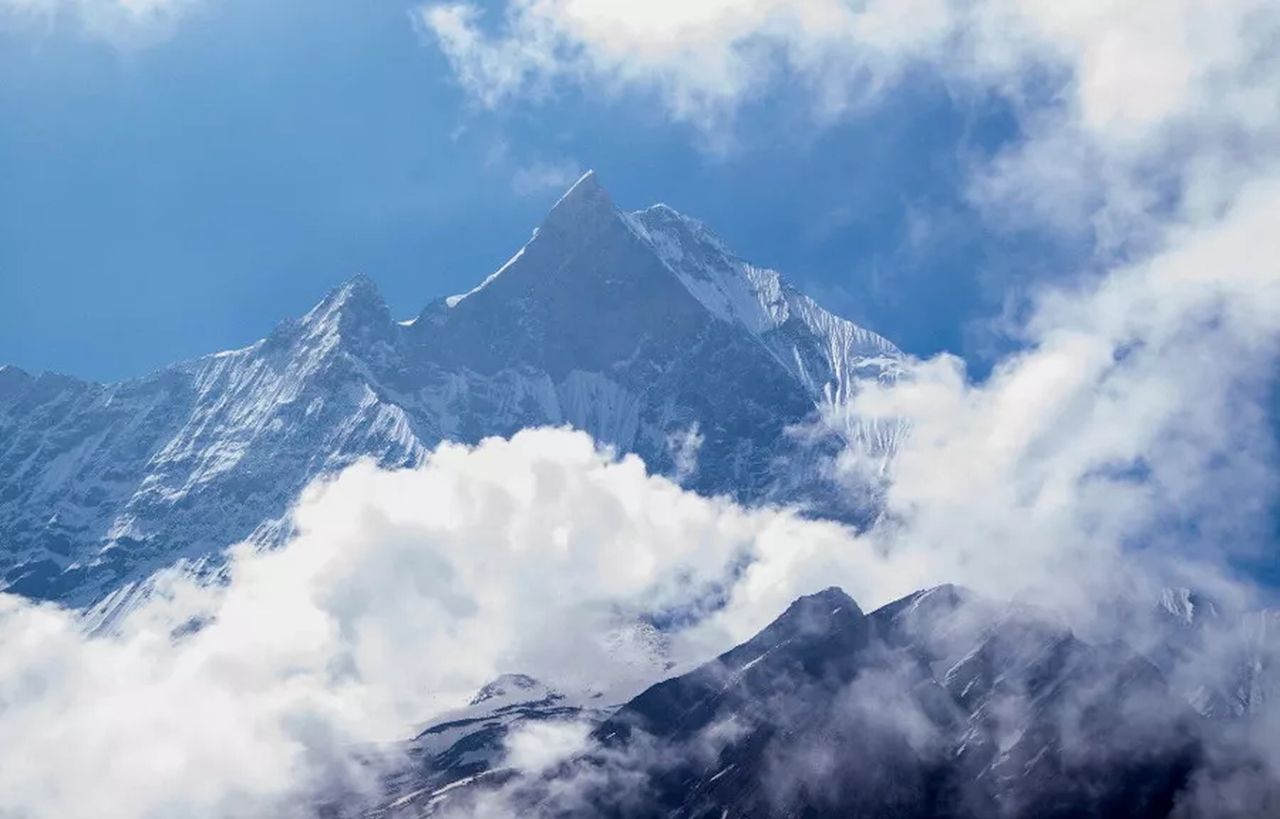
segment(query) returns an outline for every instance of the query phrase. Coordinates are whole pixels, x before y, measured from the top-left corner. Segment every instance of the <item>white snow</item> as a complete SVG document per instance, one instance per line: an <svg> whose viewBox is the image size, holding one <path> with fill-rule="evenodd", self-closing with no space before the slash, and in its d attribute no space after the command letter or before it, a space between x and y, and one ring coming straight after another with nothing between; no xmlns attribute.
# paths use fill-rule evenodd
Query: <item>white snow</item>
<svg viewBox="0 0 1280 819"><path fill-rule="evenodd" d="M589 169L582 174L556 202L552 209L553 210L570 198L579 187L585 182L594 177L594 170Z"/></svg>
<svg viewBox="0 0 1280 819"><path fill-rule="evenodd" d="M450 296L445 299L446 306L452 308L465 299L479 292L488 286L506 271L518 260L523 256L529 243L525 244L497 270L492 273L472 289L462 294Z"/></svg>
<svg viewBox="0 0 1280 819"><path fill-rule="evenodd" d="M714 782L729 772L737 766L731 764L722 769L708 779L708 783Z"/></svg>

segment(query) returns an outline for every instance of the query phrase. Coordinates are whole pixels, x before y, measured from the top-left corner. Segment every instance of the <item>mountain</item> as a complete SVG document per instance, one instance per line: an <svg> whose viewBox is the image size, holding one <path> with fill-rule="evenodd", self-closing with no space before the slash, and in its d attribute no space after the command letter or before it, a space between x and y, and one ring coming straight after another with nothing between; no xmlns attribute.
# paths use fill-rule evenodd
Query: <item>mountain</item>
<svg viewBox="0 0 1280 819"><path fill-rule="evenodd" d="M466 707L443 715L426 726L403 747L397 758L403 760L381 783L386 792L395 795L389 807L393 810L422 796L457 783L499 773L505 752L505 743L513 730L532 721L603 720L609 712L570 697L526 675L506 674L483 687Z"/></svg>
<svg viewBox="0 0 1280 819"><path fill-rule="evenodd" d="M1188 587L1163 590L1150 627L1144 630L1150 635L1151 645L1142 647L1144 652L1189 699L1200 714L1215 719L1256 718L1280 702L1280 610L1268 609L1240 612L1230 610Z"/></svg>
<svg viewBox="0 0 1280 819"><path fill-rule="evenodd" d="M957 587L923 590L868 614L837 587L800 599L754 638L687 674L657 683L608 716L544 713L532 718L588 720L595 725L592 746L548 771L523 772L504 766L501 755L463 772L419 767L369 817L512 815L531 817L897 817L905 818L1138 817L1273 816L1280 794L1265 773L1265 727L1259 747L1241 739L1244 722L1227 731L1179 697L1156 666L1121 643L1091 644L1032 607L996 604Z"/></svg>
<svg viewBox="0 0 1280 819"><path fill-rule="evenodd" d="M306 484L366 456L390 467L417 464L442 439L472 442L539 424L573 425L700 492L731 495L744 501L784 500L855 523L869 515L870 503L833 488L826 457L849 442L883 459L903 429L858 422L818 438L792 432L849 401L860 379L893 379L902 354L887 340L829 313L788 285L778 274L741 261L701 224L662 205L630 214L618 210L590 172L561 198L529 241L505 265L466 294L434 301L411 321L395 320L370 279L352 278L307 313L246 348L214 354L121 383L99 384L55 374L32 376L14 367L0 368L0 585L12 592L92 608L100 618L125 609L154 572L178 562L192 572L217 572L222 548L246 538L268 547L288 537L288 506Z"/></svg>

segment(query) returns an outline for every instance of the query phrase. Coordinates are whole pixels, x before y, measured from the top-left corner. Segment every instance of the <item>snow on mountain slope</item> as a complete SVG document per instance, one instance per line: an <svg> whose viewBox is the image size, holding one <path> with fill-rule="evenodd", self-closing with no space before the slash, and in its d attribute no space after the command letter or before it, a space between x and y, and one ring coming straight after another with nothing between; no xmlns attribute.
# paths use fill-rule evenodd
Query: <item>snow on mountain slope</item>
<svg viewBox="0 0 1280 819"><path fill-rule="evenodd" d="M850 504L831 482L824 459L846 442L837 437L811 441L790 432L850 398L859 378L895 378L901 355L889 342L819 308L773 273L738 260L701 224L662 207L624 215L589 173L558 202L531 239L508 263L467 294L434 301L414 321L396 322L370 280L357 277L333 292L302 318L285 322L256 344L168 367L152 375L115 384L97 384L59 375L31 376L14 367L0 368L0 586L32 596L118 611L153 572L180 561L193 571L217 571L219 550L244 538L269 546L288 536L288 504L309 481L367 456L386 466L415 465L442 439L470 442L536 425L570 424L702 492L805 504L815 512L857 521L868 509ZM844 436L885 458L903 430L850 428ZM696 463L686 443L697 439Z"/></svg>
<svg viewBox="0 0 1280 819"><path fill-rule="evenodd" d="M848 413L832 412L849 403L863 380L891 380L901 376L902 353L888 340L828 311L790 285L774 270L759 268L735 256L704 224L661 204L627 215L628 224L645 239L697 300L722 321L748 330L819 403L829 420L844 424L841 430L845 445L858 447L874 458L892 450L907 431L905 422L886 422L859 418Z"/></svg>
<svg viewBox="0 0 1280 819"><path fill-rule="evenodd" d="M857 381L869 377L892 377L902 353L885 338L830 313L786 283L776 271L756 267L734 256L703 224L662 204L628 215L627 222L653 246L659 257L698 301L720 320L745 328L758 338L805 387L828 402L844 402L856 388Z"/></svg>
<svg viewBox="0 0 1280 819"><path fill-rule="evenodd" d="M283 510L312 477L344 467L364 455L389 465L416 463L425 451L402 407L385 398L367 376L370 362L377 360L388 340L377 337L385 311L370 282L357 280L334 292L306 316L251 347L171 367L147 378L105 386L45 375L0 407L0 518L7 580L12 590L84 604L180 559L198 561L251 534L268 541L279 535Z"/></svg>

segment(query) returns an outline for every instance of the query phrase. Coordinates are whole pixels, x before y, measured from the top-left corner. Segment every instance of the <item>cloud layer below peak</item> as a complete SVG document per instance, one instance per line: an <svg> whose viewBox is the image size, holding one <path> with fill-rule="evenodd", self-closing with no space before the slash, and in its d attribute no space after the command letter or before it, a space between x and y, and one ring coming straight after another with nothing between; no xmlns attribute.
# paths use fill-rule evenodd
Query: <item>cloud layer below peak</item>
<svg viewBox="0 0 1280 819"><path fill-rule="evenodd" d="M646 472L641 462L602 451L583 433L535 429L470 448L443 444L420 469L388 472L363 463L310 490L297 506L298 537L271 554L236 548L226 586L202 586L177 575L163 579L153 595L110 633L86 637L76 613L0 594L0 734L0 813L50 819L307 815L309 799L329 789L360 789L370 784L358 755L368 744L404 737L421 721L472 696L479 687L503 672L524 672L614 703L652 680L650 645L627 637L650 615L680 611L693 616L749 556L792 553L796 548L841 555L847 532L838 526L803 521L783 511L747 511L726 501L701 498ZM701 660L763 624L784 602L789 590L764 584L765 603L672 636L664 662Z"/></svg>

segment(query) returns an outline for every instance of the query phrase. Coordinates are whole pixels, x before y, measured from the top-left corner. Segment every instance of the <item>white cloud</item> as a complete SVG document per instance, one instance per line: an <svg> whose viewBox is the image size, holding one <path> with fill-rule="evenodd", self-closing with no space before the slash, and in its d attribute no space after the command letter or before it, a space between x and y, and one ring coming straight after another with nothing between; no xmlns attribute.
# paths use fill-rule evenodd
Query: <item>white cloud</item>
<svg viewBox="0 0 1280 819"><path fill-rule="evenodd" d="M557 162L547 162L539 161L517 168L512 178L512 190L521 197L552 192L561 192L574 183L582 174L581 166L571 161L566 160Z"/></svg>
<svg viewBox="0 0 1280 819"><path fill-rule="evenodd" d="M61 24L70 24L88 36L108 42L119 48L135 48L153 44L169 36L180 19L196 6L200 0L0 0L0 27L7 25L46 32Z"/></svg>
<svg viewBox="0 0 1280 819"><path fill-rule="evenodd" d="M868 385L849 411L861 417L910 419L911 433L893 464L885 498L887 520L877 533L888 550L903 550L960 582L982 586L1002 577L1006 591L1068 606L1085 615L1110 598L1142 593L1141 584L1180 582L1200 585L1230 597L1249 593L1222 580L1226 561L1275 547L1267 509L1280 495L1275 433L1267 406L1280 369L1280 239L1274 229L1274 214L1280 211L1280 168L1244 186L1228 208L1211 219L1188 219L1166 226L1157 253L1141 261L1120 265L1078 287L1040 291L1023 331L1026 349L1001 361L987 380L973 383L959 359L946 355L916 364L897 385ZM853 475L861 474L856 452L843 465Z"/></svg>
<svg viewBox="0 0 1280 819"><path fill-rule="evenodd" d="M460 702L500 672L522 671L563 686L616 684L608 697L625 698L635 678L635 659L615 630L641 613L693 605L746 554L789 549L801 542L817 552L839 552L846 533L835 525L807 523L778 510L751 511L684 492L665 478L649 476L634 457L616 461L581 433L536 429L469 448L444 444L420 470L385 472L364 463L309 491L297 507L298 537L269 555L236 550L227 587L205 589L178 577L164 580L157 595L122 623L118 633L86 638L73 613L0 594L0 736L0 813L34 819L287 816L301 811L299 796L318 783L360 785L349 755L361 743L403 736L418 721ZM726 644L726 632L706 630L675 641L676 655L701 658ZM512 753L527 766L549 760L528 738L513 740ZM557 749L572 746L573 730L557 733Z"/></svg>
<svg viewBox="0 0 1280 819"><path fill-rule="evenodd" d="M1279 141L1280 9L1267 0L1089 0L1062 4L1051 0L862 0L760 0L641 4L610 0L508 0L501 14L487 18L470 3L425 3L415 17L448 57L460 82L483 104L493 106L549 92L559 84L574 83L615 93L640 89L657 93L675 119L698 126L713 144L724 144L737 109L780 88L807 97L819 122L859 109L894 87L910 68L929 69L955 88L999 93L1020 112L1024 136L991 165L975 168L974 197L1008 221L1035 218L1065 228L1102 230L1104 238L1126 243L1142 221L1168 209L1170 191L1185 193L1187 207L1214 208L1238 183L1228 167L1274 150Z"/></svg>
<svg viewBox="0 0 1280 819"><path fill-rule="evenodd" d="M302 813L311 788L362 785L352 752L365 743L404 735L415 722L457 703L498 673L520 671L565 686L604 686L621 698L635 682L634 661L610 636L641 614L700 606L712 585L725 584L726 605L671 637L673 655L684 663L707 657L755 633L800 594L838 583L868 609L920 587L953 580L993 595L1030 594L1046 604L1095 604L1131 581L1158 583L1183 571L1235 594L1214 570L1168 556L1150 564L1124 556L1131 537L1186 507L1206 523L1250 511L1234 507L1266 487L1257 421L1232 400L1248 371L1274 353L1278 278L1252 264L1217 266L1225 250L1266 240L1270 188L1226 215L1220 229L1190 232L1166 258L1119 271L1087 292L1046 297L1031 329L1040 343L983 385L969 384L951 358L924 363L902 388L866 392L858 411L911 417L915 426L888 490L890 518L866 536L776 509L750 510L688 493L631 457L617 460L580 433L537 429L471 447L443 444L420 469L388 472L363 463L306 492L296 511L299 534L281 550L266 554L236 551L227 587L203 588L173 577L113 634L86 638L71 612L0 595L0 811L35 819L287 816ZM583 726L558 724L512 737L509 762L536 772L580 748ZM1132 483L1106 473L1142 458L1151 479Z"/></svg>
<svg viewBox="0 0 1280 819"><path fill-rule="evenodd" d="M415 723L462 701L500 672L523 672L564 687L605 687L609 699L625 698L637 685L636 660L616 630L643 614L704 606L709 587L724 584L727 605L670 637L672 656L683 664L709 657L759 630L798 595L839 583L867 608L934 582L961 581L994 595L1037 587L1051 571L1064 538L1032 544L1024 559L1008 551L1051 532L1034 514L1024 519L1000 486L986 505L945 517L983 494L1008 471L966 472L958 488L927 481L910 487L929 458L959 454L939 446L925 416L917 449L905 453L903 493L938 510L909 520L890 541L775 509L750 510L685 492L668 479L648 475L635 457L617 460L580 433L536 429L469 448L445 444L420 469L388 472L363 463L306 492L296 511L299 535L271 554L236 550L228 586L209 588L175 576L112 634L86 638L73 613L0 594L0 735L0 811L35 819L287 816L302 812L311 789L364 784L352 753L367 743L406 735ZM534 770L578 748L582 726L565 725L511 738L511 762ZM1008 457L1034 450L1024 415L1014 411L1004 432ZM969 408L954 434L970 435L988 401L960 391ZM1115 543L1082 543L1094 560L1115 566ZM913 389L938 391L955 410L954 385L943 372L938 389L921 377ZM1077 574L1078 563L1057 561Z"/></svg>
<svg viewBox="0 0 1280 819"><path fill-rule="evenodd" d="M1240 102L1212 97L1234 97L1274 106L1260 82L1273 67L1258 63L1259 55L1272 50L1277 13L1266 0L1135 0L1085 0L1067 5L1040 0L909 0L863 0L763 0L633 4L614 0L507 0L500 20L487 20L477 7L466 3L425 3L416 18L437 39L467 88L487 104L496 104L548 81L602 82L616 88L645 84L662 92L676 115L695 120L763 96L769 82L803 82L820 103L846 106L859 87L875 89L893 81L910 65L930 66L953 80L979 83L1012 95L1023 93L1034 68L1062 70L1061 93L1088 130L1137 141L1172 120L1185 118L1194 102Z"/></svg>
<svg viewBox="0 0 1280 819"><path fill-rule="evenodd" d="M418 720L458 702L500 672L524 672L564 686L608 686L620 698L636 683L636 657L610 636L643 613L700 606L709 588L724 583L725 605L670 638L675 657L683 663L706 657L753 634L800 594L839 584L868 609L923 586L955 581L996 597L1020 595L1086 619L1116 597L1134 598L1170 581L1192 582L1231 602L1247 602L1251 590L1226 579L1222 561L1238 545L1247 545L1276 490L1275 447L1262 402L1280 355L1280 175L1251 181L1214 219L1185 220L1164 230L1159 254L1112 269L1084 287L1041 292L1024 330L1029 345L978 384L948 355L917 364L898 386L866 388L852 410L862 415L910 419L912 430L889 475L885 519L864 535L775 509L751 510L684 492L631 457L618 461L575 432L537 429L470 448L444 444L421 469L387 473L362 464L307 492L296 511L300 535L277 553L237 552L227 588L201 588L174 577L115 634L86 639L72 613L0 595L0 811L35 819L288 816L317 782L361 784L350 751L362 743L401 735ZM573 751L582 728L562 725L549 734L516 735L511 760L535 770ZM206 625L172 640L189 621Z"/></svg>
<svg viewBox="0 0 1280 819"><path fill-rule="evenodd" d="M699 424L695 422L687 430L668 436L667 445L668 450L671 455L674 466L673 478L679 483L683 483L696 473L698 464L698 456L705 439L701 433Z"/></svg>
<svg viewBox="0 0 1280 819"><path fill-rule="evenodd" d="M855 109L890 91L908 69L928 69L958 89L1000 94L1019 112L1021 136L988 163L973 167L970 193L998 227L1042 226L1068 233L1091 232L1101 253L1081 261L1079 282L1071 288L1031 292L1024 351L1000 363L991 379L975 385L950 356L922 363L909 383L865 393L855 412L909 419L914 433L898 459L887 497L895 526L876 533L902 562L919 561L962 583L987 573L1006 589L1049 584L1055 576L1107 576L1122 552L1152 541L1216 551L1244 537L1274 491L1271 435L1260 400L1276 368L1278 245L1267 225L1280 203L1280 9L1265 0L1085 0L1065 4L1039 0L921 0L917 2L818 0L637 4L604 0L510 0L499 18L486 20L467 4L426 4L418 11L466 86L488 106L569 82L617 93L641 88L659 93L673 117L715 134L731 126L734 111L780 86L808 97L819 120ZM811 565L764 561L747 573L809 571Z"/></svg>
<svg viewBox="0 0 1280 819"><path fill-rule="evenodd" d="M535 721L518 725L505 740L505 764L522 772L536 774L541 773L585 750L589 747L590 724L585 722L565 721Z"/></svg>

